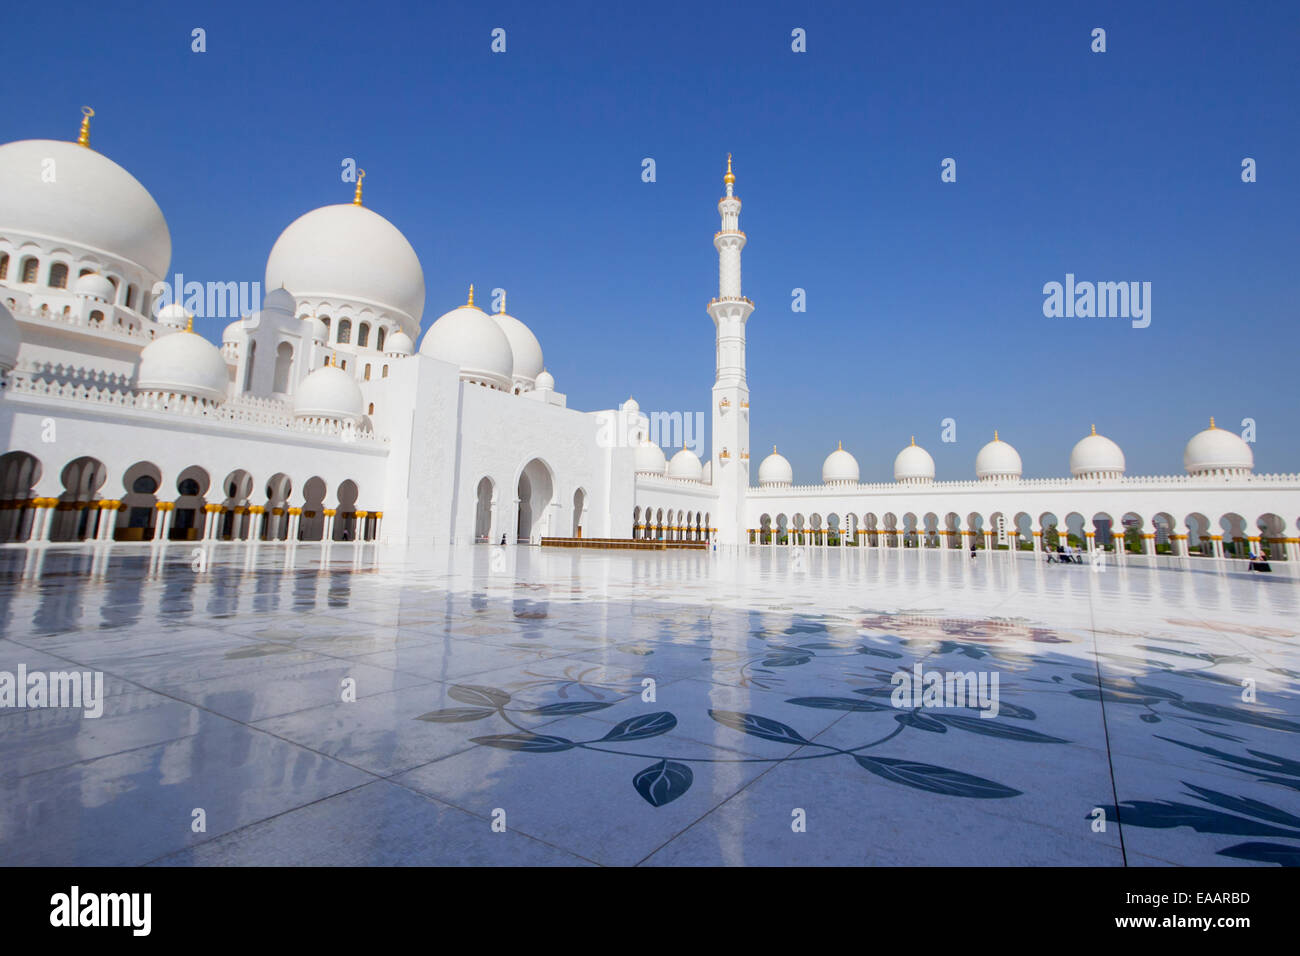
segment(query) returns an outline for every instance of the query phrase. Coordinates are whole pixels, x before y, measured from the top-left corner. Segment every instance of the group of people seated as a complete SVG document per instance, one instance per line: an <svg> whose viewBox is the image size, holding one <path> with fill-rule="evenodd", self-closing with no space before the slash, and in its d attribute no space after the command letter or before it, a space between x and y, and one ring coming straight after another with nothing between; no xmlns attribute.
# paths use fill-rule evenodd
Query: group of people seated
<svg viewBox="0 0 1300 956"><path fill-rule="evenodd" d="M1248 565L1248 571L1271 572L1271 566L1269 562L1264 560L1262 556L1252 551Z"/></svg>

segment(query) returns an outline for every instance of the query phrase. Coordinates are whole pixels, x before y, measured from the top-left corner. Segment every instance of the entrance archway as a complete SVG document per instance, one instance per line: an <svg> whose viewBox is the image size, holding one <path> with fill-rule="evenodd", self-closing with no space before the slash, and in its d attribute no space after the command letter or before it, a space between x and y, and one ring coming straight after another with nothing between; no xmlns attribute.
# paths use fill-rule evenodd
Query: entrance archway
<svg viewBox="0 0 1300 956"><path fill-rule="evenodd" d="M518 512L517 529L517 542L522 543L531 543L535 537L550 533L547 510L553 497L554 484L549 467L539 459L532 459L522 470L517 485Z"/></svg>

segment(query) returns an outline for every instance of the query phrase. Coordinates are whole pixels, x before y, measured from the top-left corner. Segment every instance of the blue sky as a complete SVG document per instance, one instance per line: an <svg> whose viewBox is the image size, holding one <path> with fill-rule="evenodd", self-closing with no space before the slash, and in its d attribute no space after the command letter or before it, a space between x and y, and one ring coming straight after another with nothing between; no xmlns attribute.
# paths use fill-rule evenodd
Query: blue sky
<svg viewBox="0 0 1300 956"><path fill-rule="evenodd" d="M157 198L173 231L173 268L194 279L261 281L272 242L302 212L352 196L338 174L344 156L367 168L366 203L404 231L422 260L428 289L424 325L464 300L466 286L507 288L511 311L537 331L558 386L578 409L607 408L633 393L644 410L707 410L714 369L713 326L703 308L718 286L714 234L725 154L733 152L745 232L744 289L758 306L748 325L754 462L775 443L793 461L797 482L819 481L821 459L842 439L869 480L890 480L893 455L914 435L935 455L940 479L972 478L974 454L995 428L1021 451L1027 477L1065 474L1070 447L1093 423L1125 448L1130 473L1180 474L1182 444L1214 414L1222 427L1255 418L1257 471L1300 471L1296 239L1300 210L1300 59L1295 53L1300 7L1292 3L754 4L266 4L27 5L6 23L7 74L20 79L0 109L0 139L75 138L82 103L96 107L93 146L133 172ZM1070 272L1082 280L1152 282L1152 325L1140 330L1121 319L1045 319L1042 286ZM942 158L957 159L957 183L940 183ZM190 52L191 28L207 30L207 53ZM1107 53L1090 52L1092 28L1107 29ZM945 417L957 419L957 443L938 441ZM490 52L492 28L507 30L507 53ZM1258 183L1241 183L1240 162L1257 160ZM806 29L808 53L792 53L790 31ZM793 288L807 290L807 313L791 312ZM657 182L641 182L642 158L656 159ZM220 320L199 330L218 339Z"/></svg>

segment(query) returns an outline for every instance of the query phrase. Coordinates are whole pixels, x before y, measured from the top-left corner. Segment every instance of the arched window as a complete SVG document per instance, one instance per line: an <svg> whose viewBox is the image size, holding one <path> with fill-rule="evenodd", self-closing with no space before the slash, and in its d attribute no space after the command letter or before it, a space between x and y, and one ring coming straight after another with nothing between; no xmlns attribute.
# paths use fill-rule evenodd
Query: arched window
<svg viewBox="0 0 1300 956"><path fill-rule="evenodd" d="M104 316L102 311L95 310L90 313L90 323L97 325L102 323Z"/></svg>
<svg viewBox="0 0 1300 956"><path fill-rule="evenodd" d="M127 308L134 308L135 304L136 288L133 284L127 287L125 303Z"/></svg>
<svg viewBox="0 0 1300 956"><path fill-rule="evenodd" d="M336 342L339 344L349 344L351 337L351 321L348 319L341 319L337 328L337 337Z"/></svg>
<svg viewBox="0 0 1300 956"><path fill-rule="evenodd" d="M33 257L29 257L23 260L21 269L20 278L20 283L35 283L37 280L38 266L38 260Z"/></svg>
<svg viewBox="0 0 1300 956"><path fill-rule="evenodd" d="M382 377L384 378L388 377L388 373L389 369L387 365L384 365L382 371Z"/></svg>
<svg viewBox="0 0 1300 956"><path fill-rule="evenodd" d="M0 254L0 280L7 278L10 256L7 254Z"/></svg>
<svg viewBox="0 0 1300 956"><path fill-rule="evenodd" d="M245 371L244 392L252 391L252 386L254 371L254 365L256 346L256 342L251 340L249 342L248 358Z"/></svg>
<svg viewBox="0 0 1300 956"><path fill-rule="evenodd" d="M273 392L284 394L289 392L290 371L292 366L293 352L292 346L287 342L282 342L277 346L273 388Z"/></svg>
<svg viewBox="0 0 1300 956"><path fill-rule="evenodd" d="M63 263L55 263L50 266L47 285L52 288L58 288L62 289L67 287L68 271L68 266Z"/></svg>
<svg viewBox="0 0 1300 956"><path fill-rule="evenodd" d="M374 413L374 403L369 403L368 410L368 414L373 415Z"/></svg>
<svg viewBox="0 0 1300 956"><path fill-rule="evenodd" d="M371 326L367 323L360 323L358 330L357 343L358 347L366 347L368 343Z"/></svg>
<svg viewBox="0 0 1300 956"><path fill-rule="evenodd" d="M364 380L368 381L371 377L371 364L367 363L364 370Z"/></svg>
<svg viewBox="0 0 1300 956"><path fill-rule="evenodd" d="M386 328L381 327L377 330L376 339L376 349L381 352L383 351L386 339ZM2 274L0 274L0 278L3 278Z"/></svg>

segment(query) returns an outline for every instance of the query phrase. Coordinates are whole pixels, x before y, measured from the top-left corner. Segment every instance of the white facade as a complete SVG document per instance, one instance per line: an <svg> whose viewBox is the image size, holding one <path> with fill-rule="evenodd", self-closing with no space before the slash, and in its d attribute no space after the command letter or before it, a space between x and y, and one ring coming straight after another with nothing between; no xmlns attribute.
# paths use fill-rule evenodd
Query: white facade
<svg viewBox="0 0 1300 956"><path fill-rule="evenodd" d="M797 485L788 462L773 450L752 479L745 330L755 305L742 294L740 210L730 158L718 210L719 289L706 308L715 328L716 374L710 397L713 446L706 462L685 449L668 458L648 440L646 417L632 400L598 413L570 409L543 363L542 344L518 317L486 314L470 298L421 331L426 285L417 254L393 223L362 205L360 183L353 202L313 209L288 226L269 253L261 308L233 311L219 347L188 330L198 304L181 281L168 288L172 242L161 210L133 176L89 147L88 116L79 142L27 141L0 146L0 541L287 539L374 539L415 545L569 537L712 540L721 545L1040 547L1066 528L1085 548L1109 547L1121 524L1139 551L1221 555L1262 549L1296 561L1300 477L1254 474L1250 447L1230 432L1209 428L1188 442L1184 476L1126 477L1122 450L1103 436L1089 435L1073 451L1068 479L1022 480L1016 450L996 437L978 453L973 481L936 482L931 456L914 444L898 455L893 483L863 484L850 450L831 452L818 485ZM219 303L238 306L242 290L217 289ZM58 169L55 181L40 180L47 160Z"/></svg>

